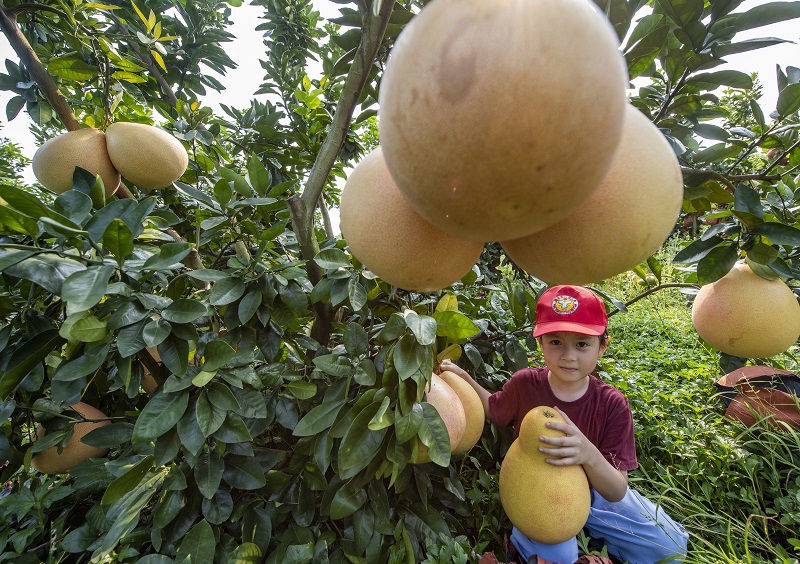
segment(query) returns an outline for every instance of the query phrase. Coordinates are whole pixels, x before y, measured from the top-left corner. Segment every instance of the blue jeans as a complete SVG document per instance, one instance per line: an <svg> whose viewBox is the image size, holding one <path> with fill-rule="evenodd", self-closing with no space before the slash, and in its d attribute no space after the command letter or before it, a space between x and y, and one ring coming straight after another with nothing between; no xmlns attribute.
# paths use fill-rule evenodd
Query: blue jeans
<svg viewBox="0 0 800 564"><path fill-rule="evenodd" d="M619 559L634 564L652 564L664 562L681 562L686 553L688 534L682 526L674 521L659 507L643 496L629 488L624 498L618 502L608 502L593 489L590 513L585 526L590 536L605 541L609 553ZM572 564L579 558L577 540L573 538L560 544L546 544L531 540L514 527L511 537L512 542L521 556L526 560L534 556L562 564Z"/></svg>

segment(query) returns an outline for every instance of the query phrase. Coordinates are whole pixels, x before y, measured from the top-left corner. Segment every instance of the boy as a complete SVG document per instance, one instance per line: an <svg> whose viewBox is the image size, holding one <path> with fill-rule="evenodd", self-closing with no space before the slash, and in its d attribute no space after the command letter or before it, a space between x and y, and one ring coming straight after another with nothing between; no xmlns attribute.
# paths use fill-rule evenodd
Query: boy
<svg viewBox="0 0 800 564"><path fill-rule="evenodd" d="M593 538L603 538L610 554L632 564L653 564L657 562L681 561L686 551L688 536L684 529L651 502L628 487L628 471L637 469L632 415L627 399L620 391L591 374L607 346L607 315L603 301L588 289L577 286L555 286L545 291L537 303L534 337L538 338L546 367L519 370L504 385L501 391L491 394L462 369L446 360L440 369L454 372L471 384L480 396L486 417L499 426L513 425L516 439L519 424L530 409L540 405L555 406L564 417L565 423L546 423L550 427L566 433L564 437L541 437L539 450L548 456L547 462L557 466L581 464L591 485L592 504L586 527ZM561 544L549 545L528 539L515 526L510 539L520 555L528 562L573 564L578 558L577 540L573 538Z"/></svg>

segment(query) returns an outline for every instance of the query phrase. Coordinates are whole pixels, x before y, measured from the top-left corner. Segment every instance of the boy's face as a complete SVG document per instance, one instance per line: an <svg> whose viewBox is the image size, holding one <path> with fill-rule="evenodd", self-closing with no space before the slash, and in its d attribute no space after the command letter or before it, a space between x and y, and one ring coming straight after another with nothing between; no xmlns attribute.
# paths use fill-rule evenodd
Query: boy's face
<svg viewBox="0 0 800 564"><path fill-rule="evenodd" d="M606 348L606 344L601 344L599 337L570 332L558 332L542 335L539 339L545 364L553 376L567 382L577 382L587 377L595 368L598 360Z"/></svg>

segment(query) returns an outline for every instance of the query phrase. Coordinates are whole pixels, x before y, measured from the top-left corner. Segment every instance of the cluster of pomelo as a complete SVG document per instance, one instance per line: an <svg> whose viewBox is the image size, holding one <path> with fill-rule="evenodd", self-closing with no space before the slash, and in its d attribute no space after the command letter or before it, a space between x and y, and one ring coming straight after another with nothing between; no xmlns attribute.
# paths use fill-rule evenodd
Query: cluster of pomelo
<svg viewBox="0 0 800 564"><path fill-rule="evenodd" d="M680 168L670 145L652 122L626 101L627 73L617 36L606 18L589 2L578 0L511 0L503 3L480 0L435 0L424 7L397 38L382 78L379 100L381 146L359 163L346 184L341 199L341 231L355 257L382 279L404 289L422 291L439 289L460 280L475 263L486 241L499 241L512 259L532 275L549 283L583 284L602 280L635 266L657 250L673 228L680 211L683 192Z"/></svg>
<svg viewBox="0 0 800 564"><path fill-rule="evenodd" d="M145 190L163 188L182 176L188 165L188 155L181 142L165 131L150 125L126 122L114 122L104 131L92 128L86 128L67 132L45 142L36 152L32 161L33 172L39 182L49 190L59 194L72 188L75 167L79 167L101 177L107 197L116 193L122 177Z"/></svg>
<svg viewBox="0 0 800 564"><path fill-rule="evenodd" d="M485 419L482 404L479 396L472 386L453 372L444 371L439 374L432 374L431 384L426 388L426 401L436 409L446 426L450 441L450 450L452 454L463 454L470 450L479 440L483 431ZM418 440L416 455L412 457L411 463L420 463L429 462L428 449L422 442Z"/></svg>

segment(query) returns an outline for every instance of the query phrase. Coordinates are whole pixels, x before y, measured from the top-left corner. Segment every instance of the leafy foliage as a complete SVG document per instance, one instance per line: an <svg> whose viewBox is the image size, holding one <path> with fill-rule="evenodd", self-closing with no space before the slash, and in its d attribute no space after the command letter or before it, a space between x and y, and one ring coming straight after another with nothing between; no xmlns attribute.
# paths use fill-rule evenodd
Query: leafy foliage
<svg viewBox="0 0 800 564"><path fill-rule="evenodd" d="M536 344L529 334L541 285L508 263L497 245L489 245L471 274L446 291L421 296L396 290L363 268L326 222L326 207L339 202L334 180L377 141L375 109L381 73L390 45L420 6L397 2L358 92L347 81L374 20L373 6L343 4L340 17L326 23L307 0L263 1L266 55L262 95L247 108L223 107L223 116L202 105L205 90L223 88L200 64L223 74L236 63L224 49L234 3L208 2L86 4L6 2L0 9L14 17L81 124L102 127L114 119L160 124L182 141L190 154L190 168L173 187L151 194L126 185L133 197L109 198L91 175L77 169L72 191L54 197L7 174L0 200L0 401L2 481L11 483L0 503L0 561L101 560L127 562L208 561L321 562L464 562L473 550L498 549L508 525L497 498L497 466L510 442L510 432L487 426L480 445L464 457L450 458L446 428L423 397L433 369L445 357L459 360L490 390L498 390L513 371L536 361ZM697 221L720 220L671 249L681 270L659 255L633 271L643 282L701 284L720 278L742 254L764 275L797 280L800 243L797 215L799 71L781 68L775 111L764 117L753 78L744 72L714 70L729 55L783 42L775 38L735 41L737 32L800 16L797 2L771 2L739 14L737 1L690 2L611 0L600 3L621 38L630 75L640 84L629 100L659 125L681 160L685 176L684 211ZM603 368L635 407L642 472L633 480L655 498L668 491L664 505L691 529L696 553L774 560L792 552L797 513L793 435L724 434L709 391L717 361L696 343L680 300L668 309L682 312L682 324L625 317ZM97 406L112 422L84 437L85 443L111 449L106 459L88 459L61 477L43 476L29 468L34 451L68 442L75 421L64 412L78 400ZM15 93L5 109L10 119L25 108L43 141L60 126L47 92L25 66L8 60L0 86ZM325 176L319 215L299 216L292 206L315 174ZM360 110L338 131L336 114L349 94ZM607 284L598 288L620 312L627 289ZM341 136L329 171L317 168L329 138ZM427 446L432 462L422 466L408 463L419 442ZM4 161L14 174L22 158L9 146ZM774 528L743 527L752 513ZM310 60L321 60L323 76L310 77ZM141 386L150 376L158 386L151 396ZM716 476L733 474L723 490ZM49 433L36 441L39 423ZM757 493L746 488L764 481Z"/></svg>

